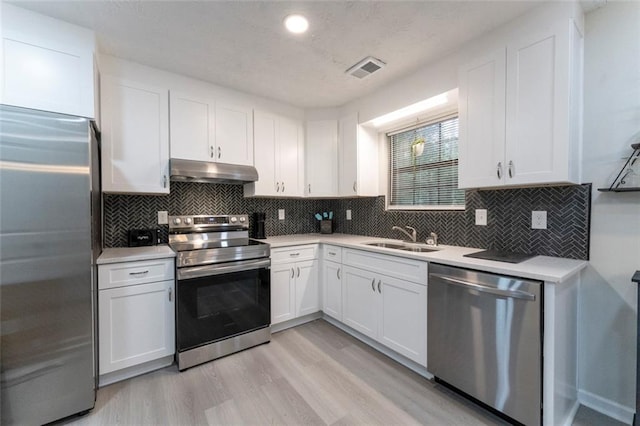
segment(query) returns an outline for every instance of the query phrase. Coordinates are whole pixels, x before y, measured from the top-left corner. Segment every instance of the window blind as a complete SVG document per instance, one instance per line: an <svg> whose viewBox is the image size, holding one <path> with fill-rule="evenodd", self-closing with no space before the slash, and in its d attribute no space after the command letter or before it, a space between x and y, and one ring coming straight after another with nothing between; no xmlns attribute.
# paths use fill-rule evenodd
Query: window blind
<svg viewBox="0 0 640 426"><path fill-rule="evenodd" d="M390 207L436 209L452 209L464 207L464 190L458 189L458 117L455 116L407 130L389 134L390 144ZM423 148L414 144L416 140L424 140Z"/></svg>

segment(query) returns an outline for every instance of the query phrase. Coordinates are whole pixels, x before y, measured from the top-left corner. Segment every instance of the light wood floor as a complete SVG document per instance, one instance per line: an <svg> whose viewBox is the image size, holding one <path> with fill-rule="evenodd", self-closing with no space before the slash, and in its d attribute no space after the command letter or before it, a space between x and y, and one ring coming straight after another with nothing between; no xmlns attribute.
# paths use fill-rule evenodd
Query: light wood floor
<svg viewBox="0 0 640 426"><path fill-rule="evenodd" d="M442 425L482 425L505 424L502 420L465 400L456 394L419 376L322 320L316 321L274 334L271 342L179 373L176 366L171 367L102 388L98 392L96 407L87 415L64 422L73 425L160 424L183 425L201 424L218 425L344 425L361 424L404 425L419 424ZM604 424L599 417L595 423L590 422L590 412L578 413L585 418L576 425Z"/></svg>

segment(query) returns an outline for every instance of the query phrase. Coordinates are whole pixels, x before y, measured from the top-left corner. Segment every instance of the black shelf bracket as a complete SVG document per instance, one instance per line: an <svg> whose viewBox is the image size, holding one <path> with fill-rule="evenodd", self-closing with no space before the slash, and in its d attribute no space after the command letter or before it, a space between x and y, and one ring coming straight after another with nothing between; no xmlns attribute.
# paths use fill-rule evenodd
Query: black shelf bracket
<svg viewBox="0 0 640 426"><path fill-rule="evenodd" d="M640 191L640 187L630 187L620 186L626 184L626 179L630 174L634 173L632 168L640 157L640 143L635 143L630 146L634 150L625 163L612 183L609 188L599 188L598 191L603 192L631 192Z"/></svg>

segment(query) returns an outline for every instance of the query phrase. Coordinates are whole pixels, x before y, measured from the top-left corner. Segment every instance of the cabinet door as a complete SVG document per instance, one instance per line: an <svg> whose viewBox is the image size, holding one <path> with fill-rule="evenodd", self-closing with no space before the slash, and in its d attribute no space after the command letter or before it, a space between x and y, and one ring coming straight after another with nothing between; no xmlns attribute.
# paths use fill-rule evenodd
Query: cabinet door
<svg viewBox="0 0 640 426"><path fill-rule="evenodd" d="M342 322L342 295L341 264L335 262L323 261L322 277L323 281L322 285L323 291L323 312L328 315Z"/></svg>
<svg viewBox="0 0 640 426"><path fill-rule="evenodd" d="M206 161L214 161L215 155L214 132L215 118L214 102L171 90L170 97L170 144L171 158Z"/></svg>
<svg viewBox="0 0 640 426"><path fill-rule="evenodd" d="M320 196L337 196L338 162L337 148L338 126L337 120L323 120L321 121L307 121L306 126L305 155L306 159L305 166L306 185L304 189L305 195L313 197Z"/></svg>
<svg viewBox="0 0 640 426"><path fill-rule="evenodd" d="M279 195L279 187L276 189L276 161L277 151L276 136L277 116L265 113L256 111L254 115L254 134L255 156L255 166L258 172L259 180L253 183L244 185L249 195Z"/></svg>
<svg viewBox="0 0 640 426"><path fill-rule="evenodd" d="M505 131L505 50L501 49L460 68L459 76L459 168L458 187L465 188L498 186L503 184L506 168L504 163Z"/></svg>
<svg viewBox="0 0 640 426"><path fill-rule="evenodd" d="M0 45L0 103L3 104L92 118L96 116L94 100L94 35L92 31L19 8L2 2L2 27Z"/></svg>
<svg viewBox="0 0 640 426"><path fill-rule="evenodd" d="M374 339L377 337L378 311L378 306L377 302L378 295L376 287L377 280L375 275L367 271L347 266L343 266L343 322L354 329Z"/></svg>
<svg viewBox="0 0 640 426"><path fill-rule="evenodd" d="M296 270L296 284L295 288L296 300L296 317L305 315L317 312L321 310L319 281L318 276L318 260L296 262L295 266Z"/></svg>
<svg viewBox="0 0 640 426"><path fill-rule="evenodd" d="M271 270L271 323L275 324L295 318L295 263L279 264L272 263Z"/></svg>
<svg viewBox="0 0 640 426"><path fill-rule="evenodd" d="M379 293L380 299L378 340L384 345L425 367L427 360L426 351L427 339L427 286L417 284L394 278L381 275L376 282L376 289Z"/></svg>
<svg viewBox="0 0 640 426"><path fill-rule="evenodd" d="M507 49L507 63L506 180L507 184L522 184L567 181L569 164L568 148L570 141L569 128L570 82L571 74L570 66L572 55L570 47L568 26L562 25L544 32L512 40Z"/></svg>
<svg viewBox="0 0 640 426"><path fill-rule="evenodd" d="M99 353L99 374L101 375L171 355L175 352L174 280L114 288L99 291L99 334L100 338Z"/></svg>
<svg viewBox="0 0 640 426"><path fill-rule="evenodd" d="M301 175L302 159L302 143L303 143L300 123L294 120L282 117L279 117L277 130L278 154L276 167L279 178L275 179L280 183L280 190L278 194L288 196L299 196L303 194L301 188L302 182L300 179Z"/></svg>
<svg viewBox="0 0 640 426"><path fill-rule="evenodd" d="M357 195L358 161L358 148L357 115L354 114L340 119L339 124L339 177L338 181L339 195L346 196ZM377 164L371 166L378 168Z"/></svg>
<svg viewBox="0 0 640 426"><path fill-rule="evenodd" d="M102 79L101 91L102 101L102 183L104 192L140 193L169 193L168 153L169 149L168 134L168 90L136 82L119 79L104 75Z"/></svg>
<svg viewBox="0 0 640 426"><path fill-rule="evenodd" d="M216 101L215 112L215 136L216 150L215 157L216 161L223 163L246 165L254 165L253 125L253 115L251 109L239 106L227 105Z"/></svg>

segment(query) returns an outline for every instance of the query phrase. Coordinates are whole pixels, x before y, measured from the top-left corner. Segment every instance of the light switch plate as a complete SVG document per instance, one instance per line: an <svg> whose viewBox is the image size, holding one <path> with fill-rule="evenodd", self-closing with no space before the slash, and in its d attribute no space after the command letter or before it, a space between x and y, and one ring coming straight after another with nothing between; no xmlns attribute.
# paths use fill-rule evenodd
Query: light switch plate
<svg viewBox="0 0 640 426"><path fill-rule="evenodd" d="M352 211L349 209L347 209L346 212L346 220L352 220Z"/></svg>
<svg viewBox="0 0 640 426"><path fill-rule="evenodd" d="M487 210L485 209L476 209L475 212L475 224L477 225L486 226L487 224Z"/></svg>
<svg viewBox="0 0 640 426"><path fill-rule="evenodd" d="M168 224L168 212L166 211L159 211L157 212L158 216L158 224L161 225Z"/></svg>
<svg viewBox="0 0 640 426"><path fill-rule="evenodd" d="M547 229L547 211L532 211L532 217L531 228L534 229Z"/></svg>
<svg viewBox="0 0 640 426"><path fill-rule="evenodd" d="M285 220L285 209L278 209L278 219L281 220Z"/></svg>

